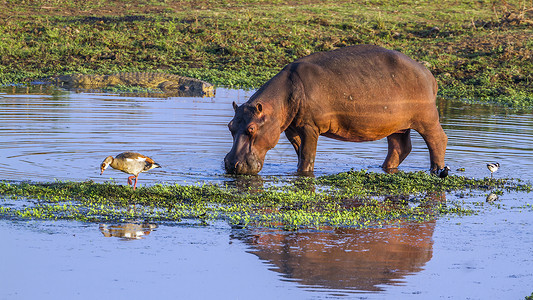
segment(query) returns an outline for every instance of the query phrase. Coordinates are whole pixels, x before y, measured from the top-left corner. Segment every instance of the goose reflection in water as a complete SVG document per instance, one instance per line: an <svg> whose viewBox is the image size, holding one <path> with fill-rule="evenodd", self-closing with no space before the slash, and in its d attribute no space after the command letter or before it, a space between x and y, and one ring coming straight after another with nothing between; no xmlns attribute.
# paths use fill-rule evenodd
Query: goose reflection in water
<svg viewBox="0 0 533 300"><path fill-rule="evenodd" d="M406 275L414 274L423 270L424 265L431 260L433 252L433 242L432 238L435 226L435 220L424 222L409 221L405 220L399 225L393 225L383 228L339 228L326 231L303 231L289 232L278 229L251 229L246 235L236 238L241 238L253 248L250 252L267 262L275 265L274 271L282 273L284 277L289 278L298 282L305 287L348 290L371 291L384 291L384 285L396 285L401 284ZM440 201L445 201L444 194L439 194ZM436 195L429 195L433 201Z"/></svg>
<svg viewBox="0 0 533 300"><path fill-rule="evenodd" d="M121 238L126 240L143 239L145 235L150 234L157 226L156 224L144 223L127 223L123 224L100 224L99 227L100 230L105 237L116 237Z"/></svg>

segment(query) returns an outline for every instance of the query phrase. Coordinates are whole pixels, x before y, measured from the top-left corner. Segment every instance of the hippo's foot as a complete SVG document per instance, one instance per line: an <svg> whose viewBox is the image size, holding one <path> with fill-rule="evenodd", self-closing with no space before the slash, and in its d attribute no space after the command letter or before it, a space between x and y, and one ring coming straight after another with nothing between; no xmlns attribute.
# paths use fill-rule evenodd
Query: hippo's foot
<svg viewBox="0 0 533 300"><path fill-rule="evenodd" d="M450 169L448 166L445 166L444 168L436 170L433 170L432 169L431 174L439 177L440 178L446 178Z"/></svg>
<svg viewBox="0 0 533 300"><path fill-rule="evenodd" d="M313 170L309 171L301 171L299 170L295 172L294 175L302 177L309 177L313 178L315 177L314 172Z"/></svg>
<svg viewBox="0 0 533 300"><path fill-rule="evenodd" d="M398 168L388 168L383 165L382 168L385 173L390 174L397 174L399 172Z"/></svg>

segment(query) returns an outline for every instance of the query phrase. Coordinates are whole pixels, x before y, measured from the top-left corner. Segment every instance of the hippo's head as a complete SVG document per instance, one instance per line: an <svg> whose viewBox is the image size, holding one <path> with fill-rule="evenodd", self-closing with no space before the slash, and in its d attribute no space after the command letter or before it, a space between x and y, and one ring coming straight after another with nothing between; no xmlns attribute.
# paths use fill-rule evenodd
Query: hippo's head
<svg viewBox="0 0 533 300"><path fill-rule="evenodd" d="M226 156L224 160L226 171L231 174L256 174L262 169L266 153L276 145L280 137L281 132L279 123L275 117L272 108L257 101L250 101L240 106L233 102L235 117L229 122L228 127L233 137L233 146L230 152Z"/></svg>

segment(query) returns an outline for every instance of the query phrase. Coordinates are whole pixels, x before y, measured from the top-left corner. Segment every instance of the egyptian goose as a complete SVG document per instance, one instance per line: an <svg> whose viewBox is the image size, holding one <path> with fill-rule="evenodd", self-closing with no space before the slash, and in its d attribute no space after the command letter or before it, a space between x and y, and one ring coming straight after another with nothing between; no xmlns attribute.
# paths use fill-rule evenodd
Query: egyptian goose
<svg viewBox="0 0 533 300"><path fill-rule="evenodd" d="M499 163L489 163L488 162L487 167L491 173L491 180L493 177L493 173L497 171L499 169L500 165Z"/></svg>
<svg viewBox="0 0 533 300"><path fill-rule="evenodd" d="M109 156L102 162L101 167L101 176L105 169L109 166L117 170L134 175L129 177L128 178L128 184L132 186L132 179L135 178L135 181L133 185L133 189L135 191L139 173L147 171L155 168L162 167L157 163L150 158L141 154L133 152L124 152L119 154L115 157Z"/></svg>

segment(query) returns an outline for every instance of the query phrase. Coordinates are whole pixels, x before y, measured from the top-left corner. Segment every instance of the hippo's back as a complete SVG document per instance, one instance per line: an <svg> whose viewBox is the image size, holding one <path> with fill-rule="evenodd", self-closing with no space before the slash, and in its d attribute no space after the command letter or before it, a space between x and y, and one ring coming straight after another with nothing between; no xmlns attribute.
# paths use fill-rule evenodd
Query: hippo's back
<svg viewBox="0 0 533 300"><path fill-rule="evenodd" d="M384 100L401 101L401 99L420 101L424 100L434 103L437 91L437 85L435 79L429 70L421 64L399 52L372 45L357 45L338 49L333 51L316 53L302 58L292 63L291 70L308 69L303 71L309 75L299 74L310 81L305 83L308 89L312 85L319 83L321 87L326 89L329 94L336 95L338 91L344 94L349 94L360 101L373 101Z"/></svg>

